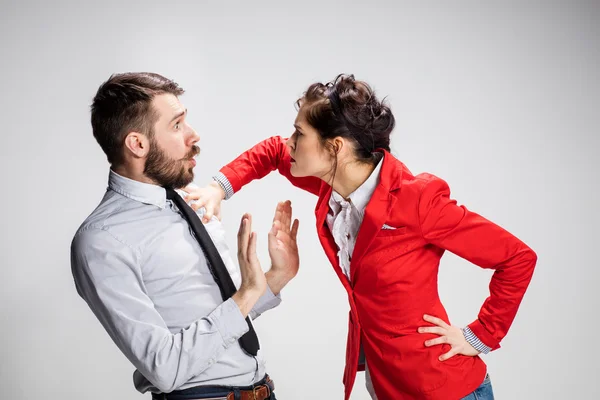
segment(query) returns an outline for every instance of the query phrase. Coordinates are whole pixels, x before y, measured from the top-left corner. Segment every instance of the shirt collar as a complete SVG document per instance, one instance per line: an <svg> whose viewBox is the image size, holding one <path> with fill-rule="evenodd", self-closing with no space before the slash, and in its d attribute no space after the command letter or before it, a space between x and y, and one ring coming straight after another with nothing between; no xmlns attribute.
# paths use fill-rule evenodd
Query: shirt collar
<svg viewBox="0 0 600 400"><path fill-rule="evenodd" d="M146 204L154 205L160 208L165 208L166 204L166 191L163 187L153 184L144 183L124 177L118 174L111 169L109 176L109 188L114 191L130 199Z"/></svg>
<svg viewBox="0 0 600 400"><path fill-rule="evenodd" d="M359 212L363 212L371 198L379 182L379 177L382 164L383 153L376 153L378 157L377 165L371 174L364 183L348 196L350 200ZM336 214L340 210L345 201L341 195L334 191L333 190L329 202L331 208Z"/></svg>

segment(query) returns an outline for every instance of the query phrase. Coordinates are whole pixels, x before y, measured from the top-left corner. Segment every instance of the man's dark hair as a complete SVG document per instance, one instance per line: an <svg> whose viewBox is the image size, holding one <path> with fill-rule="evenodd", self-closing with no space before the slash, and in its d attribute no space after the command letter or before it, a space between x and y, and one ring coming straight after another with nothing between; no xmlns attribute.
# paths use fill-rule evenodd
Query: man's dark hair
<svg viewBox="0 0 600 400"><path fill-rule="evenodd" d="M123 146L126 136L129 132L136 131L152 137L153 133L153 126L158 117L151 104L154 96L161 94L168 93L178 96L185 92L177 83L158 74L152 73L123 73L113 75L99 87L91 106L91 122L94 136L105 153L110 164L116 166L123 162Z"/></svg>

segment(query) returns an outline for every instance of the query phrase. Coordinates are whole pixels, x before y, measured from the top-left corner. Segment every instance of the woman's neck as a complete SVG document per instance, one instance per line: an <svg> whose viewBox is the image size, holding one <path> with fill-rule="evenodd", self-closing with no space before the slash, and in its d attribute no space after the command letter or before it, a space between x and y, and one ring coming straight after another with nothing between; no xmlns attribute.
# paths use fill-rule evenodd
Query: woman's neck
<svg viewBox="0 0 600 400"><path fill-rule="evenodd" d="M376 166L377 165L357 162L351 162L337 168L332 186L334 190L346 199L369 178Z"/></svg>

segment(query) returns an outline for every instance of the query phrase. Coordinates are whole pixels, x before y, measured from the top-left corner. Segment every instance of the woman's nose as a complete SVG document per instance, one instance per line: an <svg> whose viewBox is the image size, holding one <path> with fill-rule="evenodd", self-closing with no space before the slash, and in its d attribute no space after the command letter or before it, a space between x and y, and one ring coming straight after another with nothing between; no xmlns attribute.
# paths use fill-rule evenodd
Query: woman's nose
<svg viewBox="0 0 600 400"><path fill-rule="evenodd" d="M294 139L290 138L288 139L287 139L286 143L285 143L288 150L288 152L290 152L294 149L294 145L293 140Z"/></svg>

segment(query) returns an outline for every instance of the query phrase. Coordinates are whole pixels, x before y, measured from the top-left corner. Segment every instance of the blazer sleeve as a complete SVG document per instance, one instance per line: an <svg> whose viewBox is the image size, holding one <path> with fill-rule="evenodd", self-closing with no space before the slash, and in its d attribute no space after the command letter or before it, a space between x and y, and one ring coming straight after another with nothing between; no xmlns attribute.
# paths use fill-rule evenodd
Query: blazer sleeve
<svg viewBox="0 0 600 400"><path fill-rule="evenodd" d="M323 181L315 177L293 177L290 172L291 164L291 157L286 148L286 139L279 136L274 136L263 141L243 153L231 162L220 169L220 171L228 181L234 193L240 190L243 186L256 179L260 179L275 170L288 179L293 185L316 195L318 195Z"/></svg>
<svg viewBox="0 0 600 400"><path fill-rule="evenodd" d="M421 189L418 206L419 220L423 237L426 241L439 247L450 251L482 268L495 270L489 286L490 295L483 303L477 319L468 325L471 330L482 342L493 350L500 348L500 342L507 333L513 321L533 274L537 259L536 253L520 240L499 226L462 206L457 205L456 201L450 198L450 190L446 182L432 175L428 175L427 181Z"/></svg>

